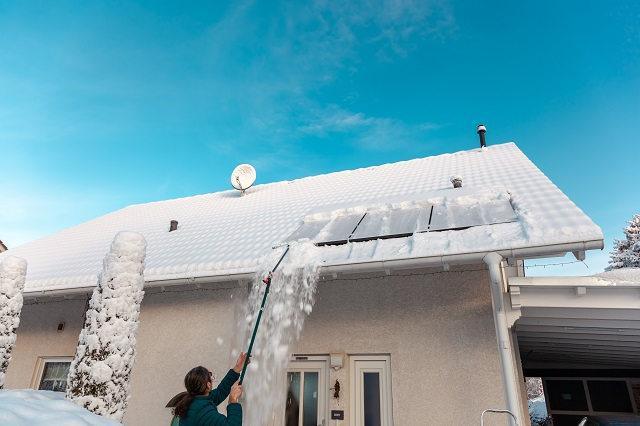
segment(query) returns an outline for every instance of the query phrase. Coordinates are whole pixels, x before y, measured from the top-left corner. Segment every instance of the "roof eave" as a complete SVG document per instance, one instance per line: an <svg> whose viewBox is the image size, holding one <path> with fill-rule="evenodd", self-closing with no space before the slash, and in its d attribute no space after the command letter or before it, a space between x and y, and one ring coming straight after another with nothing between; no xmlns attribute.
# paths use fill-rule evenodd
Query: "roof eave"
<svg viewBox="0 0 640 426"><path fill-rule="evenodd" d="M413 269L463 264L471 264L484 263L483 259L487 255L487 251L467 253L399 259L354 262L347 262L323 265L320 272L322 276L341 273L361 273L394 270ZM498 250L494 252L507 259L521 259L547 257L560 257L570 252L578 253L604 248L604 241L600 239L560 244ZM158 280L150 280L145 283L145 288L160 288L181 285L198 285L208 283L239 281L251 281L254 277L254 272L237 273ZM24 296L31 299L41 297L68 297L92 292L94 287L78 287L65 289L25 291Z"/></svg>

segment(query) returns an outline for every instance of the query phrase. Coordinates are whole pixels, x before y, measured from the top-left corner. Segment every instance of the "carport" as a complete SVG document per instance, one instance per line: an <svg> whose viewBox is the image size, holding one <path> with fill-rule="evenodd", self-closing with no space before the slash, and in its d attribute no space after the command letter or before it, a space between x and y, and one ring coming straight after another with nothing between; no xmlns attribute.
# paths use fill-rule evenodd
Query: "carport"
<svg viewBox="0 0 640 426"><path fill-rule="evenodd" d="M595 277L511 277L508 281L513 325L512 329L521 359L524 377L542 377L549 414L553 417L555 426L574 425L585 415L612 412L625 412L638 413L640 408L640 285L627 283L622 285Z"/></svg>

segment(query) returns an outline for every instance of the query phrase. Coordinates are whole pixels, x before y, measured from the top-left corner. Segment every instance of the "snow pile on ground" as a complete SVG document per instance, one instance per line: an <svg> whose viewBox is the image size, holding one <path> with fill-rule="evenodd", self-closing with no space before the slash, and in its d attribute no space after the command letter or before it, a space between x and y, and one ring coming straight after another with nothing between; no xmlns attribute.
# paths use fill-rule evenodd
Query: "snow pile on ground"
<svg viewBox="0 0 640 426"><path fill-rule="evenodd" d="M602 280L606 281L610 285L640 285L640 268L635 268L630 267L626 268L614 269L597 274L593 275Z"/></svg>
<svg viewBox="0 0 640 426"><path fill-rule="evenodd" d="M268 423L271 415L282 408L282 403L286 398L285 373L293 344L299 338L306 316L310 314L313 308L320 264L309 260L320 258L315 252L319 249L310 243L297 243L292 245L277 270L274 272L254 344L251 361L245 375L245 393L243 398L246 399L244 419L245 424L258 426ZM248 348L264 294L267 286L261 280L266 279L285 251L280 248L262 260L263 269L257 273L244 314L240 316L239 330L244 330L242 345L243 351Z"/></svg>
<svg viewBox="0 0 640 426"><path fill-rule="evenodd" d="M541 425L546 423L544 423L548 416L545 399L544 400L544 396L539 396L528 401L528 405L531 422L532 426Z"/></svg>
<svg viewBox="0 0 640 426"><path fill-rule="evenodd" d="M79 336L79 342L75 358L70 367L67 395L69 399L77 404L105 417L121 420L128 404L130 387L129 378L135 359L140 306L144 293L144 262L146 251L146 242L143 236L137 233L122 231L117 234L113 241L110 252L104 258L104 269L97 286L94 290L86 316L85 325Z"/></svg>
<svg viewBox="0 0 640 426"><path fill-rule="evenodd" d="M49 391L38 391L28 389L24 390L0 390L0 425L24 426L117 426L121 424L117 421L96 415L71 402L64 400L65 393Z"/></svg>
<svg viewBox="0 0 640 426"><path fill-rule="evenodd" d="M22 294L26 278L27 266L27 262L23 259L13 256L9 256L0 262L0 389L4 386L5 374L11 358L11 353L16 341L16 330L19 326L20 320L19 316L23 305L23 296Z"/></svg>

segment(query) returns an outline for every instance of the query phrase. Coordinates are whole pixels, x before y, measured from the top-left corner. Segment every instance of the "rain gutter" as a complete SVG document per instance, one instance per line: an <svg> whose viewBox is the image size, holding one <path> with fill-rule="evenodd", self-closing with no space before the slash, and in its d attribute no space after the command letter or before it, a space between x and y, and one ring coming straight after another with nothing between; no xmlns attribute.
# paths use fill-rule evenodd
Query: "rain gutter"
<svg viewBox="0 0 640 426"><path fill-rule="evenodd" d="M482 263L488 251L470 253L420 257L408 259L397 259L378 261L347 262L325 265L321 267L321 274L354 273L372 272L386 270L411 269L459 264ZM494 252L505 258L517 258L517 259L564 255L568 252L582 252L588 250L603 249L604 245L603 240L591 240L582 242L500 250ZM145 288L159 288L180 285L199 285L208 283L238 281L251 281L254 277L254 272L244 272L233 274L227 274L145 281ZM93 292L94 286L63 289L25 291L24 296L28 298L49 297L64 297Z"/></svg>
<svg viewBox="0 0 640 426"><path fill-rule="evenodd" d="M327 265L322 268L322 272L331 273L349 273L370 272L388 269L407 269L458 264L483 263L488 251L436 256L430 256L407 259L398 259L378 261L352 262L346 262L337 264ZM603 240L593 240L584 242L539 246L528 248L499 250L494 252L504 258L522 259L544 257L553 257L571 252L582 252L588 250L603 249L604 245Z"/></svg>

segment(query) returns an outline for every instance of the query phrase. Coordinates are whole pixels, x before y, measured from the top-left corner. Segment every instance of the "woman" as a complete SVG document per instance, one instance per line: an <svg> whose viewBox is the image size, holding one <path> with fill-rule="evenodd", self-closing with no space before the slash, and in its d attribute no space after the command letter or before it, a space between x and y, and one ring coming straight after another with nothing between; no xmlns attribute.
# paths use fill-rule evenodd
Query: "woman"
<svg viewBox="0 0 640 426"><path fill-rule="evenodd" d="M178 424L182 426L242 426L242 408L239 402L243 389L239 382L239 377L244 365L246 354L241 353L234 368L230 369L217 388L212 390L212 373L204 367L195 367L187 373L184 380L187 393L183 399L176 405L173 412L175 416L173 425ZM229 396L226 417L218 412L217 406ZM179 418L179 423L175 422L175 418Z"/></svg>

